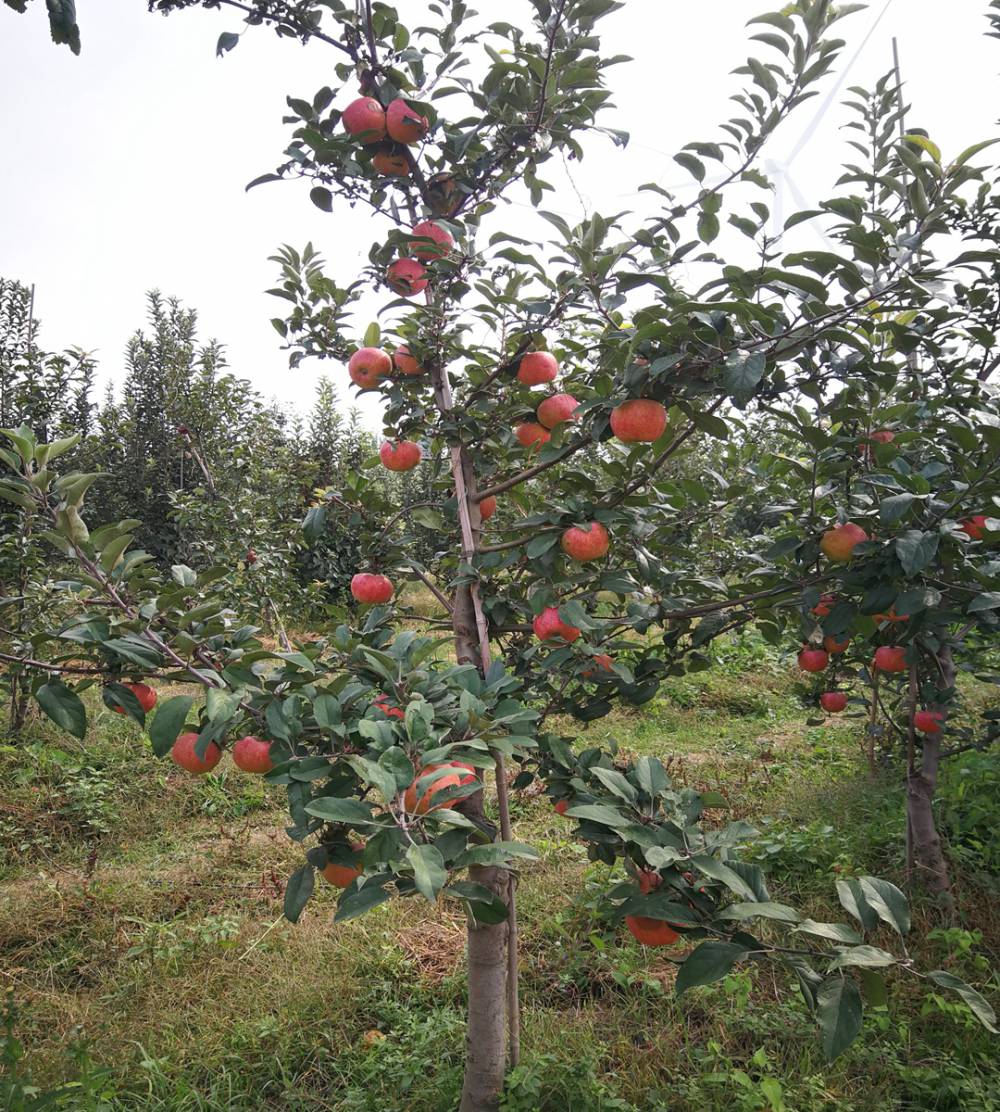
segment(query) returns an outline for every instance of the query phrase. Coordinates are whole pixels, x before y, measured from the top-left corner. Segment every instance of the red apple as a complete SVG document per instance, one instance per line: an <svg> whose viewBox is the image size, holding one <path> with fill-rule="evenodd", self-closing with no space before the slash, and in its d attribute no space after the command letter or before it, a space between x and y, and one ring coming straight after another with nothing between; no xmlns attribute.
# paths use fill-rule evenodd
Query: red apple
<svg viewBox="0 0 1000 1112"><path fill-rule="evenodd" d="M564 531L560 540L561 547L566 554L578 562L585 562L601 558L608 553L610 542L609 534L602 524L594 522L585 528L571 527Z"/></svg>
<svg viewBox="0 0 1000 1112"><path fill-rule="evenodd" d="M806 646L799 652L797 660L800 670L812 673L824 672L829 663L829 655L825 650L812 648Z"/></svg>
<svg viewBox="0 0 1000 1112"><path fill-rule="evenodd" d="M637 875L637 880L639 888L641 894L646 894L661 887L662 883L662 878L659 873L654 870L644 869L639 869Z"/></svg>
<svg viewBox="0 0 1000 1112"><path fill-rule="evenodd" d="M425 368L420 365L416 358L412 355L408 346L404 345L400 345L396 350L393 357L396 369L404 375L413 376L421 375L425 373Z"/></svg>
<svg viewBox="0 0 1000 1112"><path fill-rule="evenodd" d="M379 453L381 461L386 469L396 472L403 472L411 470L420 463L422 456L420 444L410 441L403 441L392 443L387 441L382 444Z"/></svg>
<svg viewBox="0 0 1000 1112"><path fill-rule="evenodd" d="M517 374L518 381L525 385L532 386L544 384L553 381L558 375L558 364L554 356L544 350L526 353L521 359Z"/></svg>
<svg viewBox="0 0 1000 1112"><path fill-rule="evenodd" d="M386 176L393 176L406 177L410 175L410 165L405 155L388 151L380 151L372 158L372 166L380 174Z"/></svg>
<svg viewBox="0 0 1000 1112"><path fill-rule="evenodd" d="M605 675L613 673L613 660L611 656L607 654L597 654L591 658L591 664L598 666L589 668L582 671L582 677L586 679L591 679L595 677L606 678L599 675L602 671Z"/></svg>
<svg viewBox="0 0 1000 1112"><path fill-rule="evenodd" d="M854 549L857 545L869 539L864 530L854 523L848 522L832 528L823 534L820 543L820 548L824 554L833 563L845 563L851 560Z"/></svg>
<svg viewBox="0 0 1000 1112"><path fill-rule="evenodd" d="M351 378L361 389L374 389L378 387L384 378L391 373L392 363L390 356L380 349L371 347L363 347L354 353L349 360L348 369Z"/></svg>
<svg viewBox="0 0 1000 1112"><path fill-rule="evenodd" d="M987 519L985 515L976 515L968 520L963 522L959 525L959 529L967 534L971 539L978 540L982 539L985 531Z"/></svg>
<svg viewBox="0 0 1000 1112"><path fill-rule="evenodd" d="M874 657L874 667L885 672L907 672L908 666L905 657L906 649L900 646L881 646L876 649Z"/></svg>
<svg viewBox="0 0 1000 1112"><path fill-rule="evenodd" d="M821 694L820 699L820 703L823 709L830 713L837 713L843 711L847 705L848 699L847 695L843 692L829 691Z"/></svg>
<svg viewBox="0 0 1000 1112"><path fill-rule="evenodd" d="M574 415L579 403L572 395L561 393L546 397L537 408L536 414L539 423L547 429L551 429L563 422L576 420Z"/></svg>
<svg viewBox="0 0 1000 1112"><path fill-rule="evenodd" d="M387 602L393 597L393 583L382 574L360 573L352 577L350 588L352 595L357 601L367 604L382 604Z"/></svg>
<svg viewBox="0 0 1000 1112"><path fill-rule="evenodd" d="M171 750L172 760L180 767L190 772L198 774L207 773L218 764L222 756L222 751L214 741L208 743L203 760L196 755L196 747L199 740L198 733L183 733L176 739Z"/></svg>
<svg viewBox="0 0 1000 1112"><path fill-rule="evenodd" d="M401 98L397 98L390 103L385 113L386 121L386 128L390 137L396 142L408 145L415 143L425 137L429 129L429 122L427 118L420 115L414 110Z"/></svg>
<svg viewBox="0 0 1000 1112"><path fill-rule="evenodd" d="M935 734L940 733L945 717L943 713L935 711L922 710L915 713L913 717L913 721L915 729L926 734Z"/></svg>
<svg viewBox="0 0 1000 1112"><path fill-rule="evenodd" d="M826 593L822 594L817 604L812 608L811 613L820 618L827 617L830 613L837 600L835 594Z"/></svg>
<svg viewBox="0 0 1000 1112"><path fill-rule="evenodd" d="M839 641L833 636L829 636L824 637L823 646L830 654L842 654L850 647L850 637L843 641Z"/></svg>
<svg viewBox="0 0 1000 1112"><path fill-rule="evenodd" d="M359 138L363 145L367 145L379 142L386 137L386 113L379 102L371 97L362 97L352 102L343 112L342 119L345 128L351 135Z"/></svg>
<svg viewBox="0 0 1000 1112"><path fill-rule="evenodd" d="M340 864L333 862L328 862L322 871L322 875L332 885L339 888L347 888L361 873L361 869L348 865ZM350 843L350 848L354 856L358 856L365 849L365 844L362 840Z"/></svg>
<svg viewBox="0 0 1000 1112"><path fill-rule="evenodd" d="M157 701L157 694L155 690L148 685L141 683L127 683L122 686L131 691L138 701L144 713L148 713L155 705ZM120 707L113 708L116 713L122 714L126 713L124 709Z"/></svg>
<svg viewBox="0 0 1000 1112"><path fill-rule="evenodd" d="M665 431L667 420L667 411L661 403L648 399L631 399L621 404L612 410L610 420L611 428L617 439L624 443L652 442L658 439Z"/></svg>
<svg viewBox="0 0 1000 1112"><path fill-rule="evenodd" d="M395 292L404 297L410 297L415 296L426 289L429 281L426 275L426 268L419 261L409 258L396 259L388 268L386 275L386 284Z"/></svg>
<svg viewBox="0 0 1000 1112"><path fill-rule="evenodd" d="M547 607L533 620L533 629L536 636L542 641L561 639L567 642L573 642L580 636L581 630L562 621L557 607Z"/></svg>
<svg viewBox="0 0 1000 1112"><path fill-rule="evenodd" d="M497 508L497 500L495 496L488 496L478 503L480 515L482 522L488 521L494 514Z"/></svg>
<svg viewBox="0 0 1000 1112"><path fill-rule="evenodd" d="M874 432L869 435L868 439L872 442L883 444L887 444L893 442L895 438L895 433L887 429L883 429Z"/></svg>
<svg viewBox="0 0 1000 1112"><path fill-rule="evenodd" d="M270 755L270 742L253 736L249 735L238 740L233 747L232 758L237 767L248 773L264 774L271 771L274 765Z"/></svg>
<svg viewBox="0 0 1000 1112"><path fill-rule="evenodd" d="M552 438L550 432L543 426L534 422L524 422L518 426L515 432L516 438L523 447L530 447L543 444Z"/></svg>
<svg viewBox="0 0 1000 1112"><path fill-rule="evenodd" d="M254 565L257 561L257 554L253 548L247 550L245 557L245 562L249 565Z"/></svg>
<svg viewBox="0 0 1000 1112"><path fill-rule="evenodd" d="M889 613L880 613L872 615L873 620L878 624L887 623L893 623L906 622L910 620L910 616L906 615L900 616L896 614L894 607L890 607Z"/></svg>
<svg viewBox="0 0 1000 1112"><path fill-rule="evenodd" d="M405 719L405 714L404 710L397 706L388 702L388 696L384 694L379 694L376 698L372 705L383 712L388 717L392 717L400 719Z"/></svg>
<svg viewBox="0 0 1000 1112"><path fill-rule="evenodd" d="M412 247L412 254L419 259L427 260L439 258L448 254L454 246L454 239L448 231L435 222L431 221L422 221L412 227L411 234L423 241L430 240L432 243L420 242Z"/></svg>
<svg viewBox="0 0 1000 1112"><path fill-rule="evenodd" d="M565 815L570 805L570 801L564 798L556 801L554 805L554 809L560 816Z"/></svg>
<svg viewBox="0 0 1000 1112"><path fill-rule="evenodd" d="M451 761L442 763L429 765L419 770L414 781L404 794L404 807L410 814L423 814L441 808L450 807L457 799L435 801L437 796L450 788L472 784L477 780L476 770L472 766L460 761ZM446 774L433 781L418 799L416 784L422 776L439 770L452 768L457 771Z"/></svg>
<svg viewBox="0 0 1000 1112"><path fill-rule="evenodd" d="M669 946L677 941L681 936L664 921L642 916L625 916L626 929L642 944L650 947Z"/></svg>

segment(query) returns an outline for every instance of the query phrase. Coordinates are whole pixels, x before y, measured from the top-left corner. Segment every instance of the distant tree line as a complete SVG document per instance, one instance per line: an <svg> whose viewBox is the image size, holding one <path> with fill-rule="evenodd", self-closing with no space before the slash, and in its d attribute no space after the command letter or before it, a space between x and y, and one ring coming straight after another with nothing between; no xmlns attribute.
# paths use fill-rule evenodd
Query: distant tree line
<svg viewBox="0 0 1000 1112"><path fill-rule="evenodd" d="M290 621L315 619L348 599L346 588L356 557L353 537L328 533L307 542L300 527L309 507L325 487L339 487L377 453L378 441L360 426L358 410L345 406L335 384L321 377L309 410L297 413L268 400L229 368L223 343L199 339L197 312L154 290L147 295L148 319L127 341L120 390L109 383L99 401L95 399L96 360L80 349L48 352L40 344L31 288L18 281L0 278L0 427L30 426L46 442L79 432L83 438L70 461L77 470L105 472L91 511L91 527L134 517L140 545L162 566L185 564L199 570L215 564L242 569L248 609L259 608L269 625L281 614ZM14 599L16 583L31 570L24 539L12 527L13 515L0 516L0 596ZM384 482L408 503L427 498L416 476L384 474Z"/></svg>

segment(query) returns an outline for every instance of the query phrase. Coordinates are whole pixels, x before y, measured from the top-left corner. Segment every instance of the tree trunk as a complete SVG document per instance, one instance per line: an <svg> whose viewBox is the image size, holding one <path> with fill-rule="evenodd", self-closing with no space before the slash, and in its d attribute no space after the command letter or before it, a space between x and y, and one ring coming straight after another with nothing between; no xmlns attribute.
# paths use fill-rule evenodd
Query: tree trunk
<svg viewBox="0 0 1000 1112"><path fill-rule="evenodd" d="M946 906L951 904L949 870L942 848L933 813L933 805L938 779L941 749L940 735L924 734L921 747L921 759L919 767L909 766L907 774L907 819L911 840L911 850L916 882ZM943 689L954 687L955 671L950 648L943 648L938 654L936 660L940 674L937 686ZM938 711L946 712L947 707L937 706Z"/></svg>
<svg viewBox="0 0 1000 1112"><path fill-rule="evenodd" d="M494 925L470 925L467 936L468 1002L465 1067L460 1112L494 1112L498 1108L506 1067L505 1035L506 1017L507 945L507 922ZM508 887L504 871L494 867L471 867L468 879L491 888L505 899Z"/></svg>

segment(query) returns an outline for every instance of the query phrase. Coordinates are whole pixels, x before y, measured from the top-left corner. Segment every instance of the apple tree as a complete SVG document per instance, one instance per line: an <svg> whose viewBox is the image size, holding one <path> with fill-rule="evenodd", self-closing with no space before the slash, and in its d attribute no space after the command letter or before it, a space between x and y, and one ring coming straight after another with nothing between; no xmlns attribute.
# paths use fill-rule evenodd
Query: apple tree
<svg viewBox="0 0 1000 1112"><path fill-rule="evenodd" d="M268 651L228 605L226 568L173 567L166 578L133 543L134 519L88 531L86 500L96 474L59 473L57 457L73 443L39 444L28 428L8 430L2 494L25 512L70 565L61 580L74 599L110 603L39 630L18 666L30 670L41 709L80 738L86 730L85 688L147 727L155 750L195 774L214 767L231 744L234 763L287 788L290 836L303 846L303 864L287 883L285 914L297 920L320 877L340 888L336 920L357 916L396 896L455 901L468 920L468 1020L464 1112L496 1108L507 1062L518 1057L516 869L536 852L514 838L508 795L539 778L594 860L621 866L609 881L607 912L647 946L682 946L677 991L718 980L739 962L777 962L817 1018L828 1055L840 1054L862 1028L861 974L871 986L890 968L953 989L988 1027L996 1016L971 986L875 945L874 930L909 931L908 901L892 883L867 876L839 882L839 899L855 923L817 923L772 898L761 869L738 855L753 830L720 814L721 799L672 784L661 761L577 744L561 722L584 723L653 698L664 676L703 666L709 641L755 620L775 639L814 609L825 586L839 594L818 634L874 633L862 594L880 575L896 600L929 565L908 558L919 519L890 518L892 539L849 546L858 562L823 563L820 538L835 513L872 514L881 479L849 426L904 357L961 329L961 310L938 311L933 238L975 215L984 195L973 151L945 166L895 141L896 101L874 107L880 164L863 202L847 191L786 223L839 221L835 249L791 251L771 227L767 180L755 164L768 139L829 73L843 44L834 29L855 7L808 0L750 22L767 59L748 58L736 114L713 141L689 143L676 159L698 185L689 202L649 186L659 206L647 217L592 215L574 225L544 207L558 161L582 158L596 132L613 148L628 138L597 123L610 95L596 26L621 5L611 0L531 0L529 21L483 21L460 0L426 4L426 24L407 28L386 3L225 3L247 22L332 51L339 86L287 98L292 137L281 164L254 184L306 178L313 204L336 219L362 207L376 218L368 268L342 285L313 250L282 249L277 293L291 308L274 323L292 355L346 362L349 380L384 397L383 468L424 471L425 502L400 507L363 467L308 512L306 537L350 534L364 554L351 583L361 616L280 651ZM692 525L803 463L777 454L747 474L690 474L677 465L701 438L743 443L769 421L773 435L816 441L815 482L786 484L795 534L709 575L690 537ZM541 241L515 236L504 227L504 202L524 194L550 229ZM419 632L406 608L406 582L421 582L441 607ZM180 694L158 704L149 678L197 681L205 699ZM925 509L904 452L886 478ZM382 291L381 323L354 323L363 288ZM220 6L218 0L152 0L154 11ZM238 47L239 35L224 33L219 53Z"/></svg>

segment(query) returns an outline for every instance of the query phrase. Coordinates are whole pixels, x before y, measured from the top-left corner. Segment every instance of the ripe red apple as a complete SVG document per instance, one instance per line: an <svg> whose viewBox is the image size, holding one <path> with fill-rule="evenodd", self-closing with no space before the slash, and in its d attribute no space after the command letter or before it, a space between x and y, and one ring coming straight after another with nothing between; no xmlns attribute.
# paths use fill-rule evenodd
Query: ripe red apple
<svg viewBox="0 0 1000 1112"><path fill-rule="evenodd" d="M550 429L563 422L576 420L574 415L579 403L572 395L561 393L546 397L537 408L536 415L538 420L545 428Z"/></svg>
<svg viewBox="0 0 1000 1112"><path fill-rule="evenodd" d="M393 357L396 369L404 375L413 376L425 374L425 368L420 365L416 358L412 355L408 346L404 345L400 345L396 350Z"/></svg>
<svg viewBox="0 0 1000 1112"><path fill-rule="evenodd" d="M353 866L328 862L322 871L322 875L332 885L339 888L346 888L360 875L362 870ZM363 840L350 843L350 849L355 856L359 855L366 848Z"/></svg>
<svg viewBox="0 0 1000 1112"><path fill-rule="evenodd" d="M254 565L257 561L257 554L253 548L247 550L245 561L248 565Z"/></svg>
<svg viewBox="0 0 1000 1112"><path fill-rule="evenodd" d="M180 767L190 772L198 774L207 773L217 765L221 759L222 751L214 741L208 743L203 760L196 755L196 746L199 739L197 733L183 733L178 736L171 750L172 760Z"/></svg>
<svg viewBox="0 0 1000 1112"><path fill-rule="evenodd" d="M138 701L144 713L148 713L155 705L157 701L157 694L155 690L148 685L141 683L127 683L122 685L133 693ZM124 709L120 707L113 708L116 713L122 714L126 713Z"/></svg>
<svg viewBox="0 0 1000 1112"><path fill-rule="evenodd" d="M945 717L943 713L935 711L922 710L915 713L913 717L913 721L915 729L926 734L935 734L940 733Z"/></svg>
<svg viewBox="0 0 1000 1112"><path fill-rule="evenodd" d="M843 641L839 641L833 636L828 636L824 637L823 645L827 652L834 654L842 654L850 647L850 637Z"/></svg>
<svg viewBox="0 0 1000 1112"><path fill-rule="evenodd" d="M666 946L673 945L681 936L664 921L642 916L626 916L625 921L627 929L642 944L651 947Z"/></svg>
<svg viewBox="0 0 1000 1112"><path fill-rule="evenodd" d="M429 129L429 122L427 118L420 115L414 110L401 98L397 98L390 103L385 114L386 128L390 137L396 142L408 145L415 143L425 137Z"/></svg>
<svg viewBox="0 0 1000 1112"><path fill-rule="evenodd" d="M609 552L610 540L609 535L605 527L599 523L594 522L585 528L573 526L564 531L559 542L564 552L573 559L579 562L585 562L601 558Z"/></svg>
<svg viewBox="0 0 1000 1112"><path fill-rule="evenodd" d="M959 529L967 534L971 539L978 540L982 539L985 531L987 519L985 515L976 515L968 520L963 522L959 525Z"/></svg>
<svg viewBox="0 0 1000 1112"><path fill-rule="evenodd" d="M854 548L859 544L869 539L864 530L854 523L848 522L832 528L824 533L820 542L820 548L824 554L833 563L846 563L852 559Z"/></svg>
<svg viewBox="0 0 1000 1112"><path fill-rule="evenodd" d="M380 175L389 176L409 177L410 173L410 165L404 155L390 151L379 151L372 159L372 166Z"/></svg>
<svg viewBox="0 0 1000 1112"><path fill-rule="evenodd" d="M388 696L380 693L376 698L372 705L383 712L388 717L392 717L400 719L405 719L405 714L404 710L388 701Z"/></svg>
<svg viewBox="0 0 1000 1112"><path fill-rule="evenodd" d="M591 658L592 664L598 666L585 669L581 673L583 678L587 679L591 679L597 676L600 678L600 673L613 673L613 660L611 656L607 654L597 654Z"/></svg>
<svg viewBox="0 0 1000 1112"><path fill-rule="evenodd" d="M879 613L871 616L877 624L886 623L891 623L906 622L910 620L910 615L904 615L900 616L896 614L894 607L890 607L889 613Z"/></svg>
<svg viewBox="0 0 1000 1112"><path fill-rule="evenodd" d="M352 595L357 601L367 604L382 604L387 602L393 597L393 583L385 576L380 574L360 573L352 577L350 588Z"/></svg>
<svg viewBox="0 0 1000 1112"><path fill-rule="evenodd" d="M392 361L389 355L380 349L371 347L363 347L356 351L351 357L348 364L348 369L351 379L360 387L364 389L373 389L378 387L384 378L390 374L392 367Z"/></svg>
<svg viewBox="0 0 1000 1112"><path fill-rule="evenodd" d="M345 128L351 135L359 138L363 145L367 145L379 142L385 138L387 127L386 113L379 102L371 97L362 97L352 102L343 112L342 119Z"/></svg>
<svg viewBox="0 0 1000 1112"><path fill-rule="evenodd" d="M419 770L414 781L404 794L404 807L410 814L422 814L441 808L450 807L457 799L436 801L436 797L448 789L474 783L477 779L476 771L472 766L460 761L450 761L437 764L431 764ZM416 783L425 774L454 767L455 772L446 774L433 781L418 800Z"/></svg>
<svg viewBox="0 0 1000 1112"><path fill-rule="evenodd" d="M395 292L404 297L415 296L427 288L429 280L426 276L426 268L417 260L410 258L402 258L396 260L388 267L386 275L386 284Z"/></svg>
<svg viewBox="0 0 1000 1112"><path fill-rule="evenodd" d="M495 514L497 507L497 500L495 496L489 496L483 499L478 503L480 515L482 522L486 522Z"/></svg>
<svg viewBox="0 0 1000 1112"><path fill-rule="evenodd" d="M543 444L551 439L551 435L545 427L535 422L524 422L518 426L515 432L516 438L523 447L530 447Z"/></svg>
<svg viewBox="0 0 1000 1112"><path fill-rule="evenodd" d="M390 442L386 441L381 445L379 454L382 463L386 469L396 472L403 472L411 470L420 463L422 456L420 445L416 442L408 441Z"/></svg>
<svg viewBox="0 0 1000 1112"><path fill-rule="evenodd" d="M573 642L580 636L581 630L562 621L557 607L547 607L533 620L533 629L536 636L542 641L561 639L567 642Z"/></svg>
<svg viewBox="0 0 1000 1112"><path fill-rule="evenodd" d="M820 700L822 708L829 713L838 713L844 710L847 705L848 699L847 695L843 692L831 691L821 693Z"/></svg>
<svg viewBox="0 0 1000 1112"><path fill-rule="evenodd" d="M662 883L662 878L659 873L654 870L644 869L639 869L637 875L637 881L641 893L646 894L661 887Z"/></svg>
<svg viewBox="0 0 1000 1112"><path fill-rule="evenodd" d="M871 433L868 438L872 442L884 444L893 442L895 438L895 434L892 430L883 429Z"/></svg>
<svg viewBox="0 0 1000 1112"><path fill-rule="evenodd" d="M631 399L621 404L612 410L610 420L611 428L617 439L624 443L652 442L658 439L665 431L667 420L667 411L661 403L648 399Z"/></svg>
<svg viewBox="0 0 1000 1112"><path fill-rule="evenodd" d="M811 613L816 616L822 618L827 617L836 603L836 595L824 592L821 596L817 604L812 608Z"/></svg>
<svg viewBox="0 0 1000 1112"><path fill-rule="evenodd" d="M274 765L270 755L270 742L253 736L249 735L238 740L233 747L232 758L237 767L248 773L264 774L271 771Z"/></svg>
<svg viewBox="0 0 1000 1112"><path fill-rule="evenodd" d="M517 374L518 381L525 385L532 386L544 384L553 381L558 375L558 364L555 358L549 352L543 351L527 352L521 359Z"/></svg>
<svg viewBox="0 0 1000 1112"><path fill-rule="evenodd" d="M416 258L426 260L440 258L448 254L454 246L454 239L448 231L435 222L431 221L422 221L412 227L411 234L421 240L431 240L431 243L422 242L415 245L411 251Z"/></svg>
<svg viewBox="0 0 1000 1112"><path fill-rule="evenodd" d="M905 657L906 649L900 646L881 646L876 649L874 657L874 667L885 672L907 672L908 666Z"/></svg>
<svg viewBox="0 0 1000 1112"><path fill-rule="evenodd" d="M570 805L570 801L564 798L556 801L554 805L554 810L561 816L565 815Z"/></svg>
<svg viewBox="0 0 1000 1112"><path fill-rule="evenodd" d="M829 655L825 650L812 648L806 646L800 652L797 659L798 667L805 672L816 673L824 671L829 663Z"/></svg>

